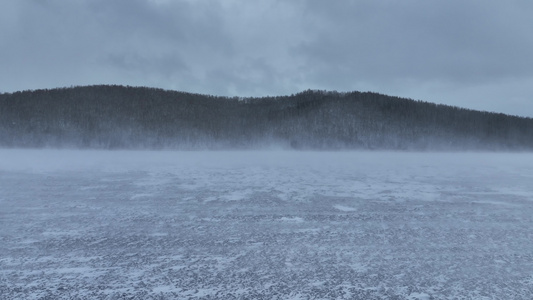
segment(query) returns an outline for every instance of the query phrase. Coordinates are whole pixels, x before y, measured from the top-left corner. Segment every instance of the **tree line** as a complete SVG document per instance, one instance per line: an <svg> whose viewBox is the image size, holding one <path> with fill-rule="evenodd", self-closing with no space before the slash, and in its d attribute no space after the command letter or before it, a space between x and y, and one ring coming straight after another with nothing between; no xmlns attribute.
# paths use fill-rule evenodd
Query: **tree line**
<svg viewBox="0 0 533 300"><path fill-rule="evenodd" d="M494 113L484 112L367 92L354 92L344 93L310 90L287 96L252 98L222 97L150 88L109 85L98 85L0 94L0 147L38 148L147 149L261 149L273 147L282 148L324 150L362 149L403 150L501 150L520 151L533 149L533 119Z"/></svg>

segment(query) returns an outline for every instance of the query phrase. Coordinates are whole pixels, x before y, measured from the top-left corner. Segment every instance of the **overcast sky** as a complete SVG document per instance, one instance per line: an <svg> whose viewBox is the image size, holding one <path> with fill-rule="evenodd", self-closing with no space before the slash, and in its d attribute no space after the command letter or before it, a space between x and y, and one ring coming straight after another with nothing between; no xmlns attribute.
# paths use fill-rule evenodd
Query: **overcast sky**
<svg viewBox="0 0 533 300"><path fill-rule="evenodd" d="M457 106L533 117L533 0L453 0L439 1L417 0L370 0L366 1L334 0L32 0L1 0L0 5L0 92L94 84L118 84L153 87L227 96L259 96L292 94L307 89L347 91L368 91Z"/></svg>

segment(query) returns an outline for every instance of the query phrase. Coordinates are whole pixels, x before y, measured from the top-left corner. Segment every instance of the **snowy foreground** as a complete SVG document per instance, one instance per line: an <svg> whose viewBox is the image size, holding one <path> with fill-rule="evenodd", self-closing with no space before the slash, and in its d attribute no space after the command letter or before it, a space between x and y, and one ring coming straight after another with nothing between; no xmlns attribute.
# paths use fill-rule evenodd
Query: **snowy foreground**
<svg viewBox="0 0 533 300"><path fill-rule="evenodd" d="M132 152L0 150L0 299L359 299L533 299L533 154L318 152Z"/></svg>

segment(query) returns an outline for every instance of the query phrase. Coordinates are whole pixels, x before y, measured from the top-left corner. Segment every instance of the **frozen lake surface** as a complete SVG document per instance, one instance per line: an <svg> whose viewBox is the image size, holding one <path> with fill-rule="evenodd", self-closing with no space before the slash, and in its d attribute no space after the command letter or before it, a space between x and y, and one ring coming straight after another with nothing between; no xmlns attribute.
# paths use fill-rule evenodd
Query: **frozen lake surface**
<svg viewBox="0 0 533 300"><path fill-rule="evenodd" d="M181 152L0 150L0 299L381 299L533 299L533 154L338 152Z"/></svg>

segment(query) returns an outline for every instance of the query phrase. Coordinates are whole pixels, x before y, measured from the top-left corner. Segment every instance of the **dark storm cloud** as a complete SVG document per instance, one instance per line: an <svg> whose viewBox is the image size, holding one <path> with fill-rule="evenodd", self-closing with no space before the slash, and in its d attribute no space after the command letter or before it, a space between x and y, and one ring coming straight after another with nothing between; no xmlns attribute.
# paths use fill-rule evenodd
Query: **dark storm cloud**
<svg viewBox="0 0 533 300"><path fill-rule="evenodd" d="M429 101L487 110L533 116L533 36L529 33L533 25L533 1L413 1L363 1L275 0L255 1L233 0L68 0L5 0L0 5L0 71L1 91L88 84L109 83L150 86L221 95L265 95L288 94L311 88L345 91L368 90Z"/></svg>

